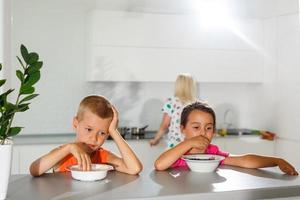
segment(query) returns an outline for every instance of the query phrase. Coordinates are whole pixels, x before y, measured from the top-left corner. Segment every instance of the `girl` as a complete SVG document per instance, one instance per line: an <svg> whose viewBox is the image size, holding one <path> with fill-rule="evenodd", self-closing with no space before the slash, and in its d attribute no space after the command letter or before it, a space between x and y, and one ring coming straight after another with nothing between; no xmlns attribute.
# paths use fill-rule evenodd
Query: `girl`
<svg viewBox="0 0 300 200"><path fill-rule="evenodd" d="M150 140L150 146L158 144L160 139L168 128L168 135L167 144L168 148L172 148L182 141L183 141L184 137L180 130L180 117L183 107L187 104L196 100L196 84L193 78L190 74L178 74L175 84L175 96L168 98L164 105L162 109L163 113L163 118L160 127L155 136L154 139Z"/></svg>
<svg viewBox="0 0 300 200"><path fill-rule="evenodd" d="M215 131L216 118L213 110L208 104L201 102L195 102L188 105L182 110L180 126L182 132L185 136L185 140L172 149L170 149L159 156L159 157L155 162L155 168L158 170L164 170L170 167L187 166L186 162L181 158L182 155L187 154L193 154L200 153L220 155L226 158L220 163L222 164L247 168L257 168L278 166L284 173L291 175L298 175L297 171L295 170L293 166L283 159L275 157L270 157L251 154L235 156L228 155L230 154L219 150L218 146L211 144L212 139Z"/></svg>

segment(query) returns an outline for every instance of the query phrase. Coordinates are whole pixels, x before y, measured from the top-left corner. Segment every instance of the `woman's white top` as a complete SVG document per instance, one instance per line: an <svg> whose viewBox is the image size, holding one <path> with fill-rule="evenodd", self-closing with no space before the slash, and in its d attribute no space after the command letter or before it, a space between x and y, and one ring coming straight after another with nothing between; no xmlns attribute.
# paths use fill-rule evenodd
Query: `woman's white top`
<svg viewBox="0 0 300 200"><path fill-rule="evenodd" d="M180 128L180 121L181 113L184 107L184 105L180 100L178 97L171 97L167 99L163 106L162 111L162 112L167 114L171 119L170 123L168 128L167 141L168 148L171 148L175 146L179 143L184 140L184 135L181 133Z"/></svg>

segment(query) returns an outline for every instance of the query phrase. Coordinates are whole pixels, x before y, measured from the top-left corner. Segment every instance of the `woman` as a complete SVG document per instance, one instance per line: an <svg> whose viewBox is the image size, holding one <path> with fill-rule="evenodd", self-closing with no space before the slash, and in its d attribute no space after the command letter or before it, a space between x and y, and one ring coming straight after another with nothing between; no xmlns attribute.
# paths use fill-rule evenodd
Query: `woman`
<svg viewBox="0 0 300 200"><path fill-rule="evenodd" d="M183 141L184 137L180 130L180 118L183 107L187 104L196 100L196 95L197 91L196 86L196 82L190 74L178 74L175 84L175 92L174 96L168 98L163 106L162 110L163 112L163 116L161 124L154 138L149 142L151 146L158 144L160 139L168 128L167 140L167 144L168 148L172 148L182 141Z"/></svg>

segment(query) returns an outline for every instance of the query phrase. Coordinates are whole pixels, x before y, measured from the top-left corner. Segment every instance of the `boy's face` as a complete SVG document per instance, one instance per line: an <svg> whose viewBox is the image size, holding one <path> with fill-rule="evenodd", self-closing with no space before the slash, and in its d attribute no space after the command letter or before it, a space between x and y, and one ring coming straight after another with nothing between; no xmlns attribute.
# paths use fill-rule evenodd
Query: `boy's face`
<svg viewBox="0 0 300 200"><path fill-rule="evenodd" d="M211 141L213 137L214 133L214 121L212 115L209 113L198 110L194 110L189 114L187 122L185 127L181 126L181 130L182 132L186 137L186 139L201 135L207 138Z"/></svg>
<svg viewBox="0 0 300 200"><path fill-rule="evenodd" d="M102 145L110 133L108 132L110 124L112 120L112 118L104 118L104 119L94 114L88 110L85 110L83 114L82 118L80 121L76 116L73 120L73 127L76 133L76 140L77 142L81 142L87 144L91 149L95 151L96 150Z"/></svg>

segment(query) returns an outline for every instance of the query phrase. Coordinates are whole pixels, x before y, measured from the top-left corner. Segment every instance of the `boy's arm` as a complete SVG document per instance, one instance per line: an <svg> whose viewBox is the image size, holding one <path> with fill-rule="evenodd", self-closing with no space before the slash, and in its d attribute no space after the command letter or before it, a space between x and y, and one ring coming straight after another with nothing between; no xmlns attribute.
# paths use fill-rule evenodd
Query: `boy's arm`
<svg viewBox="0 0 300 200"><path fill-rule="evenodd" d="M232 156L226 157L224 161L224 164L228 165L241 167L246 168L255 168L272 167L277 166L285 173L291 175L298 175L298 174L294 167L289 163L283 159L275 157L263 156L251 154L246 154L248 155Z"/></svg>
<svg viewBox="0 0 300 200"><path fill-rule="evenodd" d="M64 145L52 150L52 151L45 155L39 158L32 163L30 167L30 174L33 176L39 176L46 172L50 169L57 163L60 161L70 153L69 148L69 144L65 144L67 145Z"/></svg>
<svg viewBox="0 0 300 200"><path fill-rule="evenodd" d="M88 147L82 143L70 143L61 146L53 150L47 154L36 160L31 164L30 169L30 174L33 176L39 176L46 172L53 167L58 163L64 158L71 153L76 159L78 163L79 167L80 165L84 171L86 170L90 170L91 164Z"/></svg>
<svg viewBox="0 0 300 200"><path fill-rule="evenodd" d="M114 131L110 133L110 134L117 146L121 154L121 158L111 153L109 153L108 158L108 163L114 165L114 168L118 171L130 174L138 174L142 169L142 165L141 163L133 151L123 138L121 136L117 130Z"/></svg>
<svg viewBox="0 0 300 200"><path fill-rule="evenodd" d="M114 113L113 118L111 123L109 127L109 131L110 135L113 139L117 146L121 154L121 158L111 153L109 153L108 158L108 163L114 165L115 169L118 171L130 174L138 174L142 169L142 165L141 163L133 151L130 147L125 141L120 134L117 129L118 123L118 113L115 107L113 106L112 105L113 115Z"/></svg>

